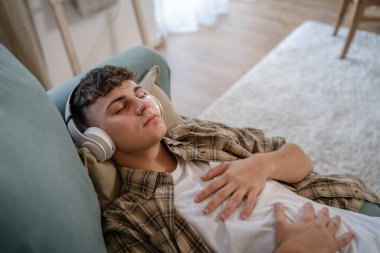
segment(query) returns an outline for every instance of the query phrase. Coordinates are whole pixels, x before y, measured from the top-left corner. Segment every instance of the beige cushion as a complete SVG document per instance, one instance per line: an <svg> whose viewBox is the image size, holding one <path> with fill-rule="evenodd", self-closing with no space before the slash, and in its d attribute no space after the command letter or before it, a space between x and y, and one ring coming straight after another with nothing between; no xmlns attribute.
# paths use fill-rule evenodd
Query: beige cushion
<svg viewBox="0 0 380 253"><path fill-rule="evenodd" d="M86 148L80 148L79 152L82 157L83 162L88 171L98 197L101 209L103 210L119 195L121 188L121 179L115 164L111 159L104 162L98 162L91 152ZM154 66L144 77L139 84L148 92L157 98L161 102L163 109L163 119L168 129L170 129L183 121L182 117L175 111L168 97L156 82L158 76L160 71L158 66Z"/></svg>
<svg viewBox="0 0 380 253"><path fill-rule="evenodd" d="M98 162L92 153L87 148L83 147L79 149L79 153L82 157L83 163L87 169L95 190L97 194L101 210L104 210L118 195L121 189L121 179L115 164L111 159L104 162Z"/></svg>

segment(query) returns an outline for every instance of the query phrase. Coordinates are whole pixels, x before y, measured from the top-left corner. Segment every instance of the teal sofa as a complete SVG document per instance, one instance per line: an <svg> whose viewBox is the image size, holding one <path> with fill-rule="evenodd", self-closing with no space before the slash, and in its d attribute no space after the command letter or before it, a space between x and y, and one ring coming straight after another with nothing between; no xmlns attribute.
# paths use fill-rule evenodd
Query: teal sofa
<svg viewBox="0 0 380 253"><path fill-rule="evenodd" d="M63 118L64 108L68 95L77 83L80 76L74 78L46 92L38 81L4 46L0 45L0 127L1 131L0 138L0 253L12 252L65 253L105 253L106 249L102 235L100 209L95 190L66 128ZM159 65L161 72L158 80L161 86L170 97L170 72L165 60L153 50L142 46L137 46L101 64L111 64L125 66L135 70L139 79L154 65Z"/></svg>
<svg viewBox="0 0 380 253"><path fill-rule="evenodd" d="M0 253L16 252L25 253L33 252L44 253L105 253L106 249L102 235L100 209L95 190L66 128L63 118L65 103L70 92L78 82L80 75L46 92L38 81L7 49L0 44L0 167ZM170 98L170 70L164 59L152 49L142 46L137 46L101 64L111 64L129 67L136 71L138 80L155 65L159 66L161 71L158 82ZM360 212L378 217L380 208L375 205L367 203Z"/></svg>

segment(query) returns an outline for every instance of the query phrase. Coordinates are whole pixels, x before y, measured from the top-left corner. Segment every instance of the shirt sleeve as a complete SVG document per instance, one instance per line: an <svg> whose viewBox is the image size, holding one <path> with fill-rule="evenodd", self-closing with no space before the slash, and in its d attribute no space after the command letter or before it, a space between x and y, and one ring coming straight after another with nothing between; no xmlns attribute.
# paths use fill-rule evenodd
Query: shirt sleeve
<svg viewBox="0 0 380 253"><path fill-rule="evenodd" d="M176 140L192 143L198 147L201 145L207 145L226 150L234 154L269 152L276 150L285 143L285 137L273 137L269 138L265 136L264 132L260 129L249 127L243 128L231 127L224 124L210 121L191 118L187 118L185 122L168 132L168 136Z"/></svg>
<svg viewBox="0 0 380 253"><path fill-rule="evenodd" d="M237 143L247 150L251 153L271 152L276 150L283 145L286 141L284 137L274 136L276 137L266 137L263 131L259 129L249 127L245 128L238 128L226 127L225 130L229 132L236 138Z"/></svg>

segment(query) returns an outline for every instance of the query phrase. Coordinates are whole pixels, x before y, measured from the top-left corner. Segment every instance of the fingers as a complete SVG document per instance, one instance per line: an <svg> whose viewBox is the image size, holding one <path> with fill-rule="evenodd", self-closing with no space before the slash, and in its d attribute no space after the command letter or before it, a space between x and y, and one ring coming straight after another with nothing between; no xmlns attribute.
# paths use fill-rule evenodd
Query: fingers
<svg viewBox="0 0 380 253"><path fill-rule="evenodd" d="M336 251L350 243L354 237L354 234L352 232L348 232L335 239L335 249Z"/></svg>
<svg viewBox="0 0 380 253"><path fill-rule="evenodd" d="M285 214L285 208L282 203L276 203L274 206L275 223L276 229L276 230L280 228L278 227L282 227L288 223Z"/></svg>
<svg viewBox="0 0 380 253"><path fill-rule="evenodd" d="M195 198L195 202L199 203L224 186L226 183L225 179L221 178L219 178L209 185L198 194ZM206 181L212 179L222 174L226 171L228 167L228 163L223 163L209 170L205 175L201 176L201 180Z"/></svg>
<svg viewBox="0 0 380 253"><path fill-rule="evenodd" d="M230 195L231 192L224 190L225 194L224 194L219 191L222 187L226 185L226 181L224 178L220 177L213 182L211 183L198 194L195 198L195 202L199 203L200 202L209 197L209 196L217 191L219 196L222 195L226 195L225 198Z"/></svg>
<svg viewBox="0 0 380 253"><path fill-rule="evenodd" d="M328 232L329 230L331 234L335 234L338 230L340 226L341 221L340 216L334 216L331 220L327 226Z"/></svg>
<svg viewBox="0 0 380 253"><path fill-rule="evenodd" d="M229 197L230 197L227 203L220 216L221 221L225 221L233 213L245 197L247 196L247 201L246 199L245 205L241 213L241 217L243 220L248 218L251 214L256 202L257 195L260 193L261 189L257 188L248 189L244 187L239 188L234 184L224 184L222 180L216 184L212 186L210 185L203 190L196 198L196 202L202 201L207 194L211 194L216 191L215 195L206 206L203 211L204 214L208 214L215 210L224 201Z"/></svg>
<svg viewBox="0 0 380 253"><path fill-rule="evenodd" d="M325 208L322 208L317 218L316 217L316 222L318 225L320 229L326 229L328 234L332 237L336 236L335 235L338 231L340 226L341 220L340 216L334 216L329 222L329 212L328 208L324 207ZM348 232L333 240L333 245L336 251L350 243L353 238L354 237L352 232ZM311 215L311 211L312 206L310 203L306 204L308 205L310 204L311 208L309 206L305 206L305 212L307 208L308 210L308 215ZM314 209L313 207L313 212L315 216L315 213Z"/></svg>
<svg viewBox="0 0 380 253"><path fill-rule="evenodd" d="M354 236L352 232L346 232L346 233L338 237L334 240L334 244L335 248L336 251L350 243L354 237ZM341 220L340 216L334 216L331 220L327 226L327 230L329 231L330 235L334 236L337 232L338 231L340 226Z"/></svg>
<svg viewBox="0 0 380 253"><path fill-rule="evenodd" d="M244 190L240 189L236 191L235 191L229 200L220 217L221 220L224 221L234 212L237 207L241 202L244 197L246 192Z"/></svg>
<svg viewBox="0 0 380 253"><path fill-rule="evenodd" d="M351 242L353 238L352 232L348 232L340 236L336 237L336 234L339 228L341 220L339 216L335 216L329 221L329 216L328 209L322 208L318 216L315 215L315 211L311 203L306 203L304 210L304 214L301 219L299 219L293 223L288 223L286 219L284 206L279 203L274 206L275 222L275 227L276 231L275 238L277 249L281 248L283 252L293 252L297 249L303 249L302 252L308 252L305 250L323 252L336 252Z"/></svg>
<svg viewBox="0 0 380 253"><path fill-rule="evenodd" d="M249 218L256 204L256 200L259 193L260 192L250 192L248 195L246 202L246 204L241 214L241 219L245 220Z"/></svg>
<svg viewBox="0 0 380 253"><path fill-rule="evenodd" d="M317 218L317 224L319 224L321 226L326 226L324 227L328 226L329 218L329 212L328 208L325 207L321 209Z"/></svg>
<svg viewBox="0 0 380 253"><path fill-rule="evenodd" d="M303 220L314 220L316 215L313 205L309 202L305 204L304 211Z"/></svg>
<svg viewBox="0 0 380 253"><path fill-rule="evenodd" d="M251 214L255 204L257 196L264 187L266 178L260 175L255 175L253 177L251 172L246 170L243 163L236 161L234 162L229 162L218 165L208 171L205 175L201 176L202 180L207 181L213 179L208 186L203 189L200 193L198 193L194 200L198 203L204 200L214 194L214 195L203 210L204 214L208 214L215 210L222 202L228 199L225 207L220 216L221 220L226 220L236 209L245 197L248 197L241 215L241 219L247 219Z"/></svg>
<svg viewBox="0 0 380 253"><path fill-rule="evenodd" d="M222 163L212 168L205 174L201 176L201 180L206 181L213 179L215 177L222 175L227 169L229 165L229 163Z"/></svg>
<svg viewBox="0 0 380 253"><path fill-rule="evenodd" d="M208 214L215 210L226 198L232 194L233 190L234 189L230 186L226 186L221 189L219 189L217 193L215 195L206 206L203 210L203 213L207 215Z"/></svg>

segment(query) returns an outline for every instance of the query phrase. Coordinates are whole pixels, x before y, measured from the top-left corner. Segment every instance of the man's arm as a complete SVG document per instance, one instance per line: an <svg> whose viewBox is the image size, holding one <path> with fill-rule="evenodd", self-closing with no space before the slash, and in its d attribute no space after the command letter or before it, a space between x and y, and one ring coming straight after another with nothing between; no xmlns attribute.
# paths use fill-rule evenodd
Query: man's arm
<svg viewBox="0 0 380 253"><path fill-rule="evenodd" d="M245 219L249 217L254 207L258 195L263 188L267 179L274 179L291 183L297 182L303 179L312 171L313 167L311 160L298 145L290 143L284 143L281 147L274 151L265 153L256 153L245 159L224 163L209 170L201 179L205 181L218 177L196 196L195 202L200 202L215 193L213 197L203 210L205 214L210 213L226 199L231 196L225 208L220 216L221 220L225 220L234 212L236 208L245 197L247 198L246 205L241 214L241 218Z"/></svg>
<svg viewBox="0 0 380 253"><path fill-rule="evenodd" d="M317 218L312 204L308 203L305 206L304 214L302 218L293 224L289 224L286 219L284 206L280 204L275 205L276 234L275 238L276 242L276 249L273 253L301 253L305 252L314 253L334 253L341 248L347 245L353 238L352 232L348 232L339 237L335 238L335 235L339 228L340 224L340 217L336 216L329 221L328 209L322 209Z"/></svg>
<svg viewBox="0 0 380 253"><path fill-rule="evenodd" d="M291 143L285 143L277 150L272 152L266 153L260 153L256 155L262 155L264 160L266 159L265 163L270 164L269 169L269 178L290 183L299 182L312 172L313 168L313 164L311 160L298 145Z"/></svg>

